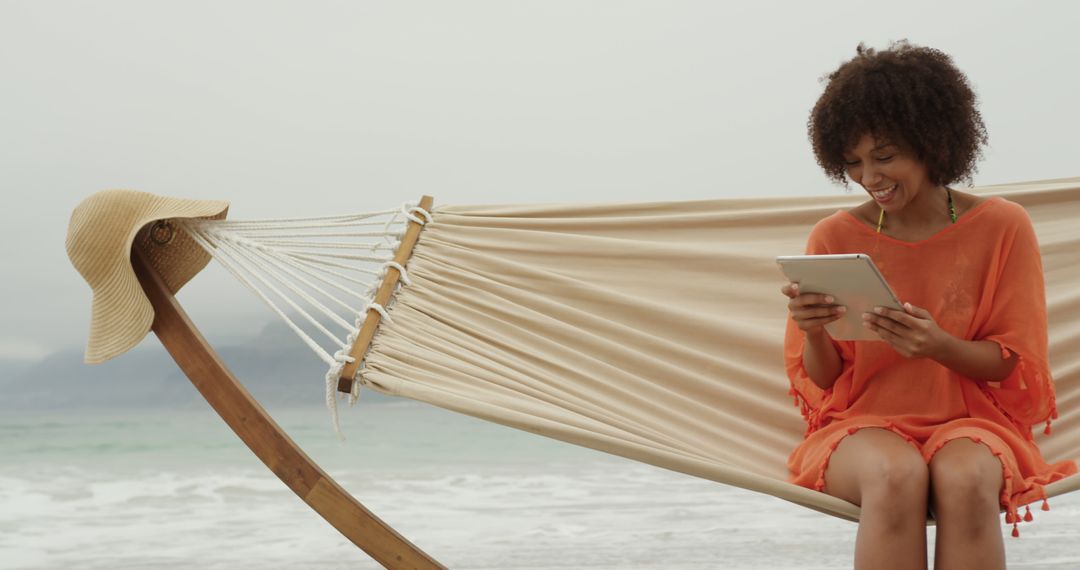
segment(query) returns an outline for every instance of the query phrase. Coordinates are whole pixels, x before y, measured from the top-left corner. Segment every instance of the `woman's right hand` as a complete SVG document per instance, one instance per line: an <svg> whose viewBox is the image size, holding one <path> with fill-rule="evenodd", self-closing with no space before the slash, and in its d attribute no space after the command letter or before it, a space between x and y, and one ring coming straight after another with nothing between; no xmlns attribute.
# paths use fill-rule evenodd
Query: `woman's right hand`
<svg viewBox="0 0 1080 570"><path fill-rule="evenodd" d="M824 332L824 325L840 319L846 311L846 307L834 304L831 296L815 293L799 293L798 283L788 283L781 288L781 292L790 299L788 305L790 315L798 327L808 334L819 334Z"/></svg>

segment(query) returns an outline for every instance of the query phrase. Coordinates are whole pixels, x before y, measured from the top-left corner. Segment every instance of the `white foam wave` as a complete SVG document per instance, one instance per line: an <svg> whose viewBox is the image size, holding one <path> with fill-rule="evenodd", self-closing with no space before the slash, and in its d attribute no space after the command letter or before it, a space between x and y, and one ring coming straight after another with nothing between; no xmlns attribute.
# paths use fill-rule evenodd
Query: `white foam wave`
<svg viewBox="0 0 1080 570"><path fill-rule="evenodd" d="M508 433L461 427L440 432L437 425L425 445L439 452L417 453L415 433L384 431L372 439L343 446L327 436L312 446L332 475L370 509L434 557L453 568L527 569L562 568L803 568L810 559L820 568L851 568L856 526L768 497L617 458L571 448L565 453L552 441L528 450L535 439L521 439L510 462L499 455L507 446ZM60 456L0 466L0 566L7 568L237 568L379 568L330 527L238 445L235 452L203 452L209 445L180 448L178 442L162 441L173 460L162 464L159 450L133 457L127 449L99 456ZM1080 567L1080 553L1072 549L1080 533L1080 495L1052 499L1053 511L1036 513L1036 522L1021 526L1022 540L1007 542L1009 566L1023 567L1033 560L1054 560ZM468 449L461 443L463 431L468 433Z"/></svg>

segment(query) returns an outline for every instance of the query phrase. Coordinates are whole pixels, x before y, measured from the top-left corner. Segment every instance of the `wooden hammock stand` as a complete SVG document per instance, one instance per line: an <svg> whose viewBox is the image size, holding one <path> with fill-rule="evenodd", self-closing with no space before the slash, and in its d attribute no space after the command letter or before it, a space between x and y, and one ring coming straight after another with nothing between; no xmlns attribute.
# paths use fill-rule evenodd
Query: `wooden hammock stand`
<svg viewBox="0 0 1080 570"><path fill-rule="evenodd" d="M155 313L152 329L177 364L211 406L246 445L281 481L331 525L382 565L392 569L441 569L445 567L414 545L367 509L318 466L277 424L228 369L189 318L174 296L137 247L132 253L132 264ZM373 336L379 321L379 312L369 311L363 328L350 352L358 364ZM394 260L404 266L418 238L421 225L411 221ZM401 273L390 266L374 302L386 304ZM430 212L432 198L426 195L419 205ZM351 388L352 375L346 386L344 373L340 389Z"/></svg>

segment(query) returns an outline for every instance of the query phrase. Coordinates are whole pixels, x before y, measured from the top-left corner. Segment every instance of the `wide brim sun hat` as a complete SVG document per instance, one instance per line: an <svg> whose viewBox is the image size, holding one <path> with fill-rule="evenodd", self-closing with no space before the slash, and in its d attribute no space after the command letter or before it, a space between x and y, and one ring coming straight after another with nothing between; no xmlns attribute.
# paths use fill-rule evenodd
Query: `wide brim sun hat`
<svg viewBox="0 0 1080 570"><path fill-rule="evenodd" d="M230 204L224 201L169 198L132 190L105 190L92 195L79 204L72 213L66 240L67 253L72 263L89 285L93 294L90 332L85 352L85 361L92 364L99 363L121 354L137 345L151 329L154 311L139 282L131 263L132 246L137 246L171 291L175 293L208 264L210 257L178 224L168 223L173 218L224 219Z"/></svg>

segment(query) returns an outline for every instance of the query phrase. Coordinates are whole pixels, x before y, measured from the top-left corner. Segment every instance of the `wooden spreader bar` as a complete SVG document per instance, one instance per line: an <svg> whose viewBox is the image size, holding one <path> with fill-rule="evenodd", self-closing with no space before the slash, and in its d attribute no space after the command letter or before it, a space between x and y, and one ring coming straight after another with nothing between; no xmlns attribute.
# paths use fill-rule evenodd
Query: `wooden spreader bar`
<svg viewBox="0 0 1080 570"><path fill-rule="evenodd" d="M363 357L371 343L382 317L379 312L369 310L359 333L348 353L354 360L343 367L338 383L338 392L351 393L357 372ZM423 225L410 220L405 234L393 260L405 268L419 237ZM375 296L373 302L385 307L391 296L400 278L400 273L396 268L389 266L383 281ZM419 207L430 213L434 197L425 195L420 200Z"/></svg>
<svg viewBox="0 0 1080 570"><path fill-rule="evenodd" d="M154 309L153 331L182 370L211 406L250 449L278 478L329 523L383 566L394 569L441 569L445 567L426 554L369 511L322 470L272 419L228 369L191 321L160 277L137 248L132 254L132 264L143 288Z"/></svg>

